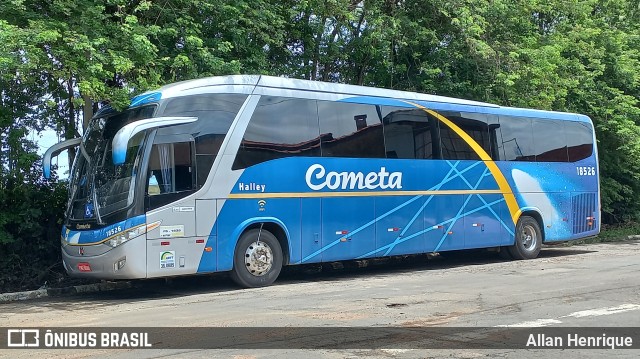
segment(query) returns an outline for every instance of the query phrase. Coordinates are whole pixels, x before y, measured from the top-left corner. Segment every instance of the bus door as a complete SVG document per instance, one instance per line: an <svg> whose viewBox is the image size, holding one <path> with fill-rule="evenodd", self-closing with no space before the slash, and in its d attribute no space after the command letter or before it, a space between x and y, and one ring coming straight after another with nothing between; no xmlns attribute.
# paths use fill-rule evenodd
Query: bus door
<svg viewBox="0 0 640 359"><path fill-rule="evenodd" d="M197 269L200 261L202 245L196 236L196 210L195 199L187 197L196 191L196 175L194 143L193 137L187 134L157 136L150 151L147 174L147 185L145 201L147 213L147 223L159 222L159 226L147 233L147 272L150 277L189 273L194 273Z"/></svg>
<svg viewBox="0 0 640 359"><path fill-rule="evenodd" d="M301 262L305 263L318 262L322 261L322 239L321 235L322 231L321 224L321 198L301 198L300 206L301 210Z"/></svg>

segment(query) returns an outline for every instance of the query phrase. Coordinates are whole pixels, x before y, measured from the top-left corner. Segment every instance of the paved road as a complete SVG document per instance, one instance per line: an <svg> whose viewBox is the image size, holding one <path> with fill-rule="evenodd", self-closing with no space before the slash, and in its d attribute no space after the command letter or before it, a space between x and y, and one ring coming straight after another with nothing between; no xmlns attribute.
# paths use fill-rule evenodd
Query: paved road
<svg viewBox="0 0 640 359"><path fill-rule="evenodd" d="M461 253L428 259L422 256L359 268L356 262L347 262L345 270L326 266L319 273L311 273L315 268L305 266L303 274L300 270L289 270L273 287L254 289L237 289L225 275L176 279L167 283L160 281L143 282L133 289L56 299L0 304L0 327L44 326L89 326L98 327L143 326L215 327L224 326L296 326L311 327L334 326L385 326L422 327L426 326L487 327L640 326L640 241L619 243L544 248L537 260L510 262L485 253ZM639 350L604 351L600 350L483 350L461 349L430 351L407 349L345 350L216 350L153 350L0 351L0 358L33 357L103 357L112 358L199 357L264 358L345 358L367 356L383 358L446 357L514 357L565 356L569 358L600 357L639 357Z"/></svg>

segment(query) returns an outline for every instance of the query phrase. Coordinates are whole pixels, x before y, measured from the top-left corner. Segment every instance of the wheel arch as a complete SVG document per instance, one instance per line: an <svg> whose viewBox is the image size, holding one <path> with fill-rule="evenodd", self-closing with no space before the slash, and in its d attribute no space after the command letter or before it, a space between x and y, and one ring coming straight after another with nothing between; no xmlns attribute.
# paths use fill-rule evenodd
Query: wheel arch
<svg viewBox="0 0 640 359"><path fill-rule="evenodd" d="M521 210L521 213L518 219L518 220L524 216L528 216L533 218L537 221L542 237L542 242L544 243L546 238L544 221L541 212L538 208L534 207L526 207Z"/></svg>
<svg viewBox="0 0 640 359"><path fill-rule="evenodd" d="M290 234L285 224L280 220L274 217L255 217L257 218L252 218L245 221L240 224L233 233L234 243L234 249L237 244L241 236L248 230L261 228L268 231L274 235L280 244L283 254L283 265L288 265L289 263L291 251L289 237L290 239Z"/></svg>

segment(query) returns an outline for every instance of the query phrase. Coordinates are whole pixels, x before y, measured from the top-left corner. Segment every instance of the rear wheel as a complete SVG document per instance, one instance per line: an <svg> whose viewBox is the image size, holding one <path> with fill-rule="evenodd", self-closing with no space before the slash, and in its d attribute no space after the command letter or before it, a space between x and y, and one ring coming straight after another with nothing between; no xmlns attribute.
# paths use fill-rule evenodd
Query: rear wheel
<svg viewBox="0 0 640 359"><path fill-rule="evenodd" d="M277 278L281 270L283 261L282 249L276 237L269 231L262 229L252 229L245 232L238 241L234 255L234 265L231 274L232 279L238 284L243 287L249 288L266 286L272 284Z"/></svg>
<svg viewBox="0 0 640 359"><path fill-rule="evenodd" d="M518 221L516 226L515 241L514 245L508 247L509 252L514 259L532 259L537 257L541 249L542 241L542 236L539 224L534 218L527 216L522 216Z"/></svg>

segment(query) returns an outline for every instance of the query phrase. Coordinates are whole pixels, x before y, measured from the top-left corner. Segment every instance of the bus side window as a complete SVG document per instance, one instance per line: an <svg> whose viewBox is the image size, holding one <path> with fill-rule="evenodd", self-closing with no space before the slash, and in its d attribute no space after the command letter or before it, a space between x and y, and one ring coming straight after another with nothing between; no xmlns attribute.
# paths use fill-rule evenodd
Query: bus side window
<svg viewBox="0 0 640 359"><path fill-rule="evenodd" d="M565 121L565 127L567 135L568 152L569 162L575 162L590 157L593 153L593 130L589 123L582 122Z"/></svg>
<svg viewBox="0 0 640 359"><path fill-rule="evenodd" d="M492 114L487 114L487 122L489 127L490 153L491 158L495 161L501 160L504 156L503 147L499 146L498 142L501 138L500 123L499 125L498 115Z"/></svg>
<svg viewBox="0 0 640 359"><path fill-rule="evenodd" d="M486 115L481 113L452 111L439 111L441 115L445 117L463 131L489 155L491 155L491 141L489 127ZM442 158L456 160L480 160L481 158L477 152L453 129L448 126L443 122L439 121L440 138L442 150Z"/></svg>
<svg viewBox="0 0 640 359"><path fill-rule="evenodd" d="M153 209L174 201L183 197L191 193L195 190L195 173L193 163L194 154L193 151L194 146L193 142L177 142L175 143L164 143L154 144L151 150L148 169L147 195L148 201L147 209Z"/></svg>
<svg viewBox="0 0 640 359"><path fill-rule="evenodd" d="M318 113L321 138L321 151L323 157L386 158L382 124L382 119L374 105L361 104L344 102L318 101Z"/></svg>
<svg viewBox="0 0 640 359"><path fill-rule="evenodd" d="M530 118L505 115L500 115L499 118L502 140L498 142L499 147L503 149L504 156L503 160L510 161L535 161L535 154L533 146L532 121Z"/></svg>
<svg viewBox="0 0 640 359"><path fill-rule="evenodd" d="M537 162L567 162L568 160L567 143L564 124L564 121L554 120L533 119L533 132L534 144L533 142Z"/></svg>
<svg viewBox="0 0 640 359"><path fill-rule="evenodd" d="M161 129L161 133L191 133L195 140L195 160L197 176L196 180L197 188L201 188L205 183L223 141L233 121L248 96L244 94L218 93L177 97L169 99L162 112L162 116L191 116L199 118L195 123L184 126L178 126L171 128Z"/></svg>
<svg viewBox="0 0 640 359"><path fill-rule="evenodd" d="M437 142L435 135L437 131L432 131L432 126L437 126L436 120L431 118L424 110L411 108L397 107L387 107L383 107L384 139L385 147L387 158L412 159L430 159L434 158L434 153L438 152L437 147L434 147Z"/></svg>
<svg viewBox="0 0 640 359"><path fill-rule="evenodd" d="M149 165L149 189L148 194L153 195L186 191L194 189L192 155L191 143L185 142L180 143L176 143L154 144L151 151L151 155Z"/></svg>
<svg viewBox="0 0 640 359"><path fill-rule="evenodd" d="M251 118L244 135L232 167L233 170L241 169L264 162L281 158L299 156L313 157L320 155L320 148L316 100L267 96L262 96Z"/></svg>

